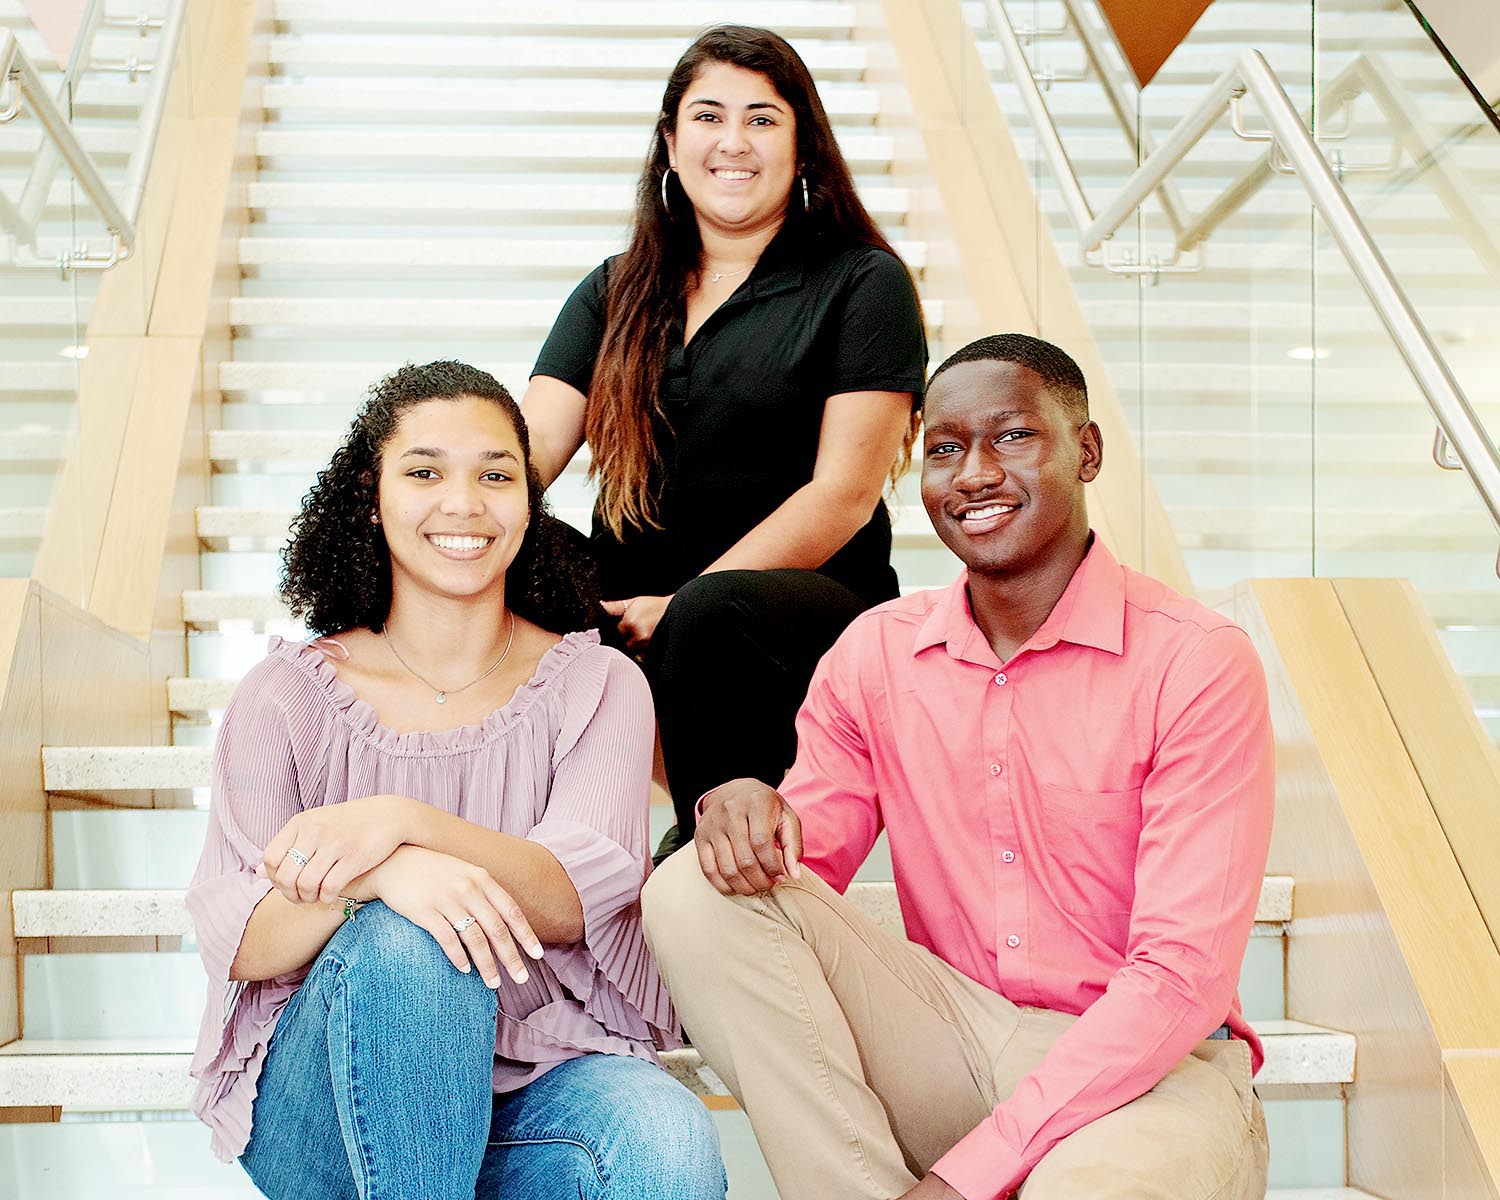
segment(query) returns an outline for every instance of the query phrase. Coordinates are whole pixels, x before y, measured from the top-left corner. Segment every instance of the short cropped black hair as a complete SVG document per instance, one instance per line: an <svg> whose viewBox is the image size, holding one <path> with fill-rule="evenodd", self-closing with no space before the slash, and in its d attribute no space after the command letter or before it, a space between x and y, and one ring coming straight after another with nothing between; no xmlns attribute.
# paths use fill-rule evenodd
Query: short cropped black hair
<svg viewBox="0 0 1500 1200"><path fill-rule="evenodd" d="M1089 419L1087 391L1084 376L1074 359L1054 344L1022 333L1008 333L988 336L970 343L949 356L928 379L927 390L947 369L965 363L979 361L1013 363L1028 368L1042 378L1048 394L1071 411L1081 422Z"/></svg>

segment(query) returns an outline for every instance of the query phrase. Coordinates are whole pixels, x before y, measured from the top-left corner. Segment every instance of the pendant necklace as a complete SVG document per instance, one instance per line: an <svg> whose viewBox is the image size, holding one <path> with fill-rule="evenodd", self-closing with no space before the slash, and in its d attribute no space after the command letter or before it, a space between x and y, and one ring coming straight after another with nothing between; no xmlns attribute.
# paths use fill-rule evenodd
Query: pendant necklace
<svg viewBox="0 0 1500 1200"><path fill-rule="evenodd" d="M752 268L748 266L736 271L717 272L709 271L710 281L716 283L725 278L730 278L744 274Z"/></svg>
<svg viewBox="0 0 1500 1200"><path fill-rule="evenodd" d="M440 705L445 704L450 694L457 694L474 686L489 676L505 661L512 647L515 628L515 617L513 609L510 613L510 625L506 645L501 655L484 673L457 689L442 689L437 687L421 675L404 660L389 637L387 628L383 626L381 633L396 659L407 671L435 693L435 702Z"/></svg>

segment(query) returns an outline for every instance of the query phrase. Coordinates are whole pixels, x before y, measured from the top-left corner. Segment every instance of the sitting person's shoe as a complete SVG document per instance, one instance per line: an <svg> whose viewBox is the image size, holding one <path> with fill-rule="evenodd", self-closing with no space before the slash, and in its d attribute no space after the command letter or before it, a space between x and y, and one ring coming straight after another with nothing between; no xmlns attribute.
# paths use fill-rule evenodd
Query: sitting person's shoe
<svg viewBox="0 0 1500 1200"><path fill-rule="evenodd" d="M658 866L675 852L691 842L692 838L691 833L684 837L680 831L680 827L675 824L666 831L652 857L653 866Z"/></svg>

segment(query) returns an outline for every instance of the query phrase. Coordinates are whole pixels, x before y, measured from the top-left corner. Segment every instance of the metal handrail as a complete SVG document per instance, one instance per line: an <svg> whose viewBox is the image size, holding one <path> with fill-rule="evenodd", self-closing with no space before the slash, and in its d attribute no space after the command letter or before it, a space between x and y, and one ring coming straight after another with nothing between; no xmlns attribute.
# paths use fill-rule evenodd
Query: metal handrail
<svg viewBox="0 0 1500 1200"><path fill-rule="evenodd" d="M1432 455L1438 466L1466 471L1496 527L1500 530L1500 453L1415 310L1274 71L1260 52L1248 48L1136 170L1102 213L1095 216L1002 1L985 0L989 20L1075 227L1080 230L1079 251L1087 265L1122 269L1110 260L1107 245L1148 197L1169 184L1171 174L1228 110L1238 136L1270 142L1264 156L1197 217L1175 225L1176 241L1171 260L1199 246L1223 220L1250 199L1276 171L1298 176L1400 353L1438 424ZM1400 85L1375 61L1362 54L1323 93L1323 98L1351 98L1365 92L1379 104L1406 149L1418 163L1430 159L1434 142ZM1475 247L1488 264L1500 251L1481 209L1462 181L1440 166L1437 192L1456 221L1479 234ZM1063 0L1070 22L1083 38L1090 63L1104 81L1103 57L1086 35L1088 27L1074 0ZM1262 133L1246 132L1241 112L1245 95L1255 102L1270 128ZM1105 84L1110 103L1125 125L1121 98Z"/></svg>
<svg viewBox="0 0 1500 1200"><path fill-rule="evenodd" d="M1347 65L1336 78L1321 89L1317 104L1318 113L1351 103L1363 94L1369 96L1381 110L1399 145L1416 164L1433 169L1428 182L1473 249L1493 274L1500 275L1500 241L1494 234L1483 204L1466 180L1432 153L1439 140L1421 117L1416 104L1383 61L1362 53ZM1176 230L1176 247L1183 252L1193 249L1250 200L1279 171L1275 151L1272 147L1190 222ZM1381 164L1380 171L1394 170L1394 165Z"/></svg>
<svg viewBox="0 0 1500 1200"><path fill-rule="evenodd" d="M1473 483L1496 526L1500 530L1500 451L1488 438L1479 419L1346 194L1274 72L1259 51L1248 50L1212 86L1200 103L1177 124L1158 150L1129 179L1115 199L1081 235L1080 248L1084 255L1097 250L1114 234L1225 112L1249 95L1266 121L1272 138L1298 178L1392 338L1433 413L1441 433Z"/></svg>
<svg viewBox="0 0 1500 1200"><path fill-rule="evenodd" d="M47 94L40 76L23 52L13 32L6 30L0 45L0 77L16 88L17 109L28 104L46 135L17 204L0 205L0 226L13 238L17 247L36 252L37 233L59 168L66 163L105 225L112 246L106 255L92 254L85 248L71 248L52 260L37 259L36 264L62 269L105 269L128 257L133 250L145 184L162 123L174 62L186 19L186 0L171 0L161 21L156 62L141 110L139 138L131 156L120 198L110 189L61 110L92 61L93 38L100 28L110 24L103 0L89 0L55 100ZM157 23L136 23L142 37ZM16 113L0 114L0 121L14 119Z"/></svg>
<svg viewBox="0 0 1500 1200"><path fill-rule="evenodd" d="M1071 163L1021 43L1001 0L984 0L989 23L1001 47L1009 75L1019 91L1030 120L1074 226L1081 231L1092 225L1096 219ZM1116 76L1099 41L1074 0L1063 0L1066 16L1083 44L1090 69L1099 78L1137 162L1154 151L1149 134L1135 129L1123 83ZM1174 266L1180 256L1174 252L1166 262L1138 263L1132 258L1112 259L1106 251L1098 259L1087 258L1088 263L1120 274L1171 273L1199 269ZM1182 227L1184 204L1171 179L1164 179L1157 189L1164 214L1175 234Z"/></svg>

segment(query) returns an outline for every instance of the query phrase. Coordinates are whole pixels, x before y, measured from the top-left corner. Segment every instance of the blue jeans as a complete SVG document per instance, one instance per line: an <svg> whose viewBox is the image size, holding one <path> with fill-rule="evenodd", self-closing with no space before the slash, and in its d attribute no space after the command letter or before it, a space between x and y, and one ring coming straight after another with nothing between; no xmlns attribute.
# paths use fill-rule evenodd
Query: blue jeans
<svg viewBox="0 0 1500 1200"><path fill-rule="evenodd" d="M703 1105L665 1072L643 1060L595 1054L565 1061L517 1092L495 1096L491 1084L498 1000L476 972L458 972L427 933L379 903L371 903L331 938L281 1016L271 1041L254 1106L251 1138L240 1161L258 1188L273 1200L656 1200L723 1200L727 1186L714 1125Z"/></svg>

